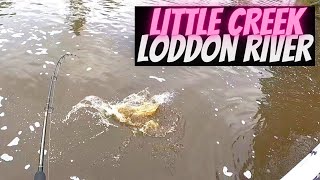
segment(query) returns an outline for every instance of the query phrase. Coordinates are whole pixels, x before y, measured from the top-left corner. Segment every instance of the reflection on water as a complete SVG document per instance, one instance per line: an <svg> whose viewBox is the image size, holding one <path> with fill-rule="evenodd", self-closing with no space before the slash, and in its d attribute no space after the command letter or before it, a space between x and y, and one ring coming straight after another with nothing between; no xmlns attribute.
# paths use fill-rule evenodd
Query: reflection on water
<svg viewBox="0 0 320 180"><path fill-rule="evenodd" d="M0 2L0 17L2 16L6 16L10 17L12 16L17 14L15 13L10 13L5 11L10 8L12 6L13 2L9 2L9 1L7 2ZM1 23L0 25L2 25Z"/></svg>
<svg viewBox="0 0 320 180"><path fill-rule="evenodd" d="M86 21L86 17L90 10L90 9L85 6L83 1L81 0L70 0L70 17L67 18L70 22L71 29L78 37L83 29L84 24L85 26Z"/></svg>
<svg viewBox="0 0 320 180"><path fill-rule="evenodd" d="M107 15L108 12L112 12L112 11L117 9L122 6L123 6L125 5L117 1L113 0L107 0L105 1L100 1L99 3L105 8L106 12L104 12L104 15Z"/></svg>
<svg viewBox="0 0 320 180"><path fill-rule="evenodd" d="M253 161L255 173L258 177L265 177L262 179L279 179L282 175L286 173L318 144L320 124L319 118L320 110L320 97L319 99L320 90L319 83L320 85L319 67L289 67L287 68L273 67L271 69L273 77L261 79L262 90L267 96L263 99L261 104L257 113L257 117L260 120L255 128L258 134L254 141L253 147L257 158Z"/></svg>
<svg viewBox="0 0 320 180"><path fill-rule="evenodd" d="M31 179L36 170L38 146L42 128L34 126L43 120L43 108L47 94L47 85L56 59L66 52L76 54L79 58L66 60L62 66L55 94L55 108L50 136L51 140L47 147L50 161L50 172L47 176L53 179L67 179L75 175L82 179L150 179L156 177L160 179L223 179L228 178L223 171L224 166L234 175L229 179L245 179L245 174L251 173L254 179L279 179L315 146L319 140L320 79L318 67L148 67L135 67L133 61L134 35L134 5L166 5L245 4L250 2L266 5L283 3L290 4L291 0L277 1L227 1L161 1L77 0L45 0L40 2L35 0L0 1L0 128L5 129L0 131L0 155L7 154L13 157L13 161L0 163L0 172L4 179ZM85 110L73 114L78 119L69 123L61 123L71 108L85 97L100 97L108 102L119 102L127 96L147 87L155 94L173 91L177 93L171 106L181 119L182 125L176 128L175 136L169 135L163 138L134 136L128 128L108 128L103 124L99 124L92 115ZM16 146L7 146L16 136L21 140ZM29 164L32 166L27 170L21 169ZM159 82L159 78L166 81Z"/></svg>
<svg viewBox="0 0 320 180"><path fill-rule="evenodd" d="M10 6L14 3L12 2L0 2L0 8L1 10L6 8L10 8Z"/></svg>

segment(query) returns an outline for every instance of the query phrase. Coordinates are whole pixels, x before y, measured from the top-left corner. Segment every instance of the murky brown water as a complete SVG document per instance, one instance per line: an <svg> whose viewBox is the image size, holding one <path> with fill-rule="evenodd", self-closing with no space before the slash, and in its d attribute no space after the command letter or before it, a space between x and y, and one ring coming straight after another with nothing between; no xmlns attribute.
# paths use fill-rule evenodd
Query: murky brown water
<svg viewBox="0 0 320 180"><path fill-rule="evenodd" d="M76 54L79 58L66 60L62 66L56 89L50 138L51 142L47 146L50 163L45 168L49 179L69 179L73 176L88 180L125 179L245 179L243 173L248 170L252 173L253 179L279 179L319 143L320 133L320 71L319 67L291 67L287 68L281 67L135 67L133 62L134 48L134 5L159 4L159 2L139 1L61 0L53 1L17 0L17 1L0 1L0 95L4 98L1 102L0 113L0 154L8 154L13 160L0 162L1 179L32 179L37 169L39 146L42 126L36 127L38 122L42 123L49 79L54 67L52 63L65 53L70 52ZM164 138L136 135L126 126L113 127L100 124L98 120L84 110L73 115L67 123L63 121L73 106L90 94L111 102L122 99L148 87L151 94L167 92L175 92L167 114L167 120L175 116L179 117L175 132L169 134ZM234 174L229 178L222 172L225 165ZM15 137L19 137L19 143L14 146L7 146ZM148 76L155 76L167 80L160 82Z"/></svg>

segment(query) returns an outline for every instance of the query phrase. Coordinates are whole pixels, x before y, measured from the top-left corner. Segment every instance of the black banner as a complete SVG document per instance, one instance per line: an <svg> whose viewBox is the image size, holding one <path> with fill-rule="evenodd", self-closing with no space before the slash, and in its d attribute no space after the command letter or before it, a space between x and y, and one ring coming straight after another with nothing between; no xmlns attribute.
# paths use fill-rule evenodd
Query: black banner
<svg viewBox="0 0 320 180"><path fill-rule="evenodd" d="M204 7L182 7L178 6L170 7L155 7L135 7L135 66L263 66L267 65L276 66L315 66L315 7L292 6L288 7L281 6L277 7L226 6Z"/></svg>

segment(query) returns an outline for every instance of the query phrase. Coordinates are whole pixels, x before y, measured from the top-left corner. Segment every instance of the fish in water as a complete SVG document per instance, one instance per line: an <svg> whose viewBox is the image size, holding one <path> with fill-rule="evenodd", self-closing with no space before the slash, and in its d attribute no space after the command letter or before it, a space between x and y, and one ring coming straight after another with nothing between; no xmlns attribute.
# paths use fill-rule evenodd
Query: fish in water
<svg viewBox="0 0 320 180"><path fill-rule="evenodd" d="M111 117L124 124L128 126L133 126L131 127L138 128L141 132L152 130L156 130L159 126L159 120L155 118L155 114L158 112L160 104L154 101L152 102L144 102L140 104L136 105L122 104L117 105L117 111L113 111L111 114L106 111L104 111L103 116L106 117Z"/></svg>
<svg viewBox="0 0 320 180"><path fill-rule="evenodd" d="M166 107L173 97L174 95L173 93L167 92L151 96L147 88L137 93L134 93L128 96L121 101L117 102L107 102L100 98L95 96L87 96L76 105L72 109L68 114L66 118L63 122L65 122L69 119L71 114L76 113L79 109L84 108L91 108L96 109L99 113L92 113L99 116L100 122L109 126L109 125L116 126L108 121L112 120L118 122L130 128L134 133L141 132L145 135L156 136L163 136L168 133L174 131L174 128L176 125L177 118L173 118L170 116L174 116L173 112L168 111L168 107Z"/></svg>
<svg viewBox="0 0 320 180"><path fill-rule="evenodd" d="M172 93L165 93L158 95L151 96L147 89L146 89L136 94L132 94L127 97L122 101L115 104L108 104L109 108L103 108L102 115L103 119L109 119L111 118L127 126L131 127L135 130L137 130L145 134L149 134L149 133L157 131L160 126L161 122L157 116L158 115L162 105L169 101L172 96Z"/></svg>

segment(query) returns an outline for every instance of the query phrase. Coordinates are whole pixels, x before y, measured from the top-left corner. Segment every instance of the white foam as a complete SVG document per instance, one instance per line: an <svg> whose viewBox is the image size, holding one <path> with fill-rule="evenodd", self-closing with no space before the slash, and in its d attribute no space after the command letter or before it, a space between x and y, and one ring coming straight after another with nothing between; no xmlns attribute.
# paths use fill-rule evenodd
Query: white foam
<svg viewBox="0 0 320 180"><path fill-rule="evenodd" d="M36 35L32 33L32 36L27 39L27 41L34 40L40 41L42 39L36 36Z"/></svg>
<svg viewBox="0 0 320 180"><path fill-rule="evenodd" d="M218 141L215 143L220 144L220 142Z"/></svg>
<svg viewBox="0 0 320 180"><path fill-rule="evenodd" d="M89 67L85 70L88 71L93 70L91 69L93 68Z"/></svg>
<svg viewBox="0 0 320 180"><path fill-rule="evenodd" d="M76 176L70 176L70 179L73 180L80 180L80 178Z"/></svg>
<svg viewBox="0 0 320 180"><path fill-rule="evenodd" d="M40 46L41 48L42 44L35 44L36 46Z"/></svg>
<svg viewBox="0 0 320 180"><path fill-rule="evenodd" d="M20 141L19 137L15 137L7 146L9 147L18 145L19 141Z"/></svg>
<svg viewBox="0 0 320 180"><path fill-rule="evenodd" d="M7 30L6 29L2 29L0 32L2 34L8 33L7 32Z"/></svg>
<svg viewBox="0 0 320 180"><path fill-rule="evenodd" d="M62 30L54 30L50 32L47 32L52 36L53 35L62 33Z"/></svg>
<svg viewBox="0 0 320 180"><path fill-rule="evenodd" d="M38 127L36 128L40 127L40 123L39 122L36 122L34 123L35 127Z"/></svg>
<svg viewBox="0 0 320 180"><path fill-rule="evenodd" d="M57 45L61 43L62 42L56 42Z"/></svg>
<svg viewBox="0 0 320 180"><path fill-rule="evenodd" d="M244 125L246 122L243 120L240 122Z"/></svg>
<svg viewBox="0 0 320 180"><path fill-rule="evenodd" d="M159 80L157 81L162 82L167 81L163 78L160 78L155 76L149 76L149 78Z"/></svg>
<svg viewBox="0 0 320 180"><path fill-rule="evenodd" d="M7 154L2 154L0 158L5 161L8 162L8 161L12 161L13 159L13 157Z"/></svg>
<svg viewBox="0 0 320 180"><path fill-rule="evenodd" d="M0 44L4 42L8 42L8 40L6 39L0 39Z"/></svg>
<svg viewBox="0 0 320 180"><path fill-rule="evenodd" d="M49 65L49 64L54 65L56 64L52 61L45 61L45 63Z"/></svg>
<svg viewBox="0 0 320 180"><path fill-rule="evenodd" d="M44 63L43 68L46 68L46 65Z"/></svg>
<svg viewBox="0 0 320 180"><path fill-rule="evenodd" d="M9 28L8 27L7 32L12 33L14 33L13 28Z"/></svg>
<svg viewBox="0 0 320 180"><path fill-rule="evenodd" d="M250 171L248 170L243 173L244 175L247 179L251 179L252 175Z"/></svg>
<svg viewBox="0 0 320 180"><path fill-rule="evenodd" d="M35 130L33 126L31 125L30 124L29 129L33 132Z"/></svg>
<svg viewBox="0 0 320 180"><path fill-rule="evenodd" d="M21 37L25 34L23 33L16 33L10 36L13 36L11 37L17 38Z"/></svg>
<svg viewBox="0 0 320 180"><path fill-rule="evenodd" d="M26 170L30 168L30 164L29 164L25 166L24 169Z"/></svg>
<svg viewBox="0 0 320 180"><path fill-rule="evenodd" d="M47 51L49 49L43 48L37 48L36 50L41 52L37 52L34 54L39 55L44 54L48 54Z"/></svg>
<svg viewBox="0 0 320 180"><path fill-rule="evenodd" d="M66 74L66 76L70 76L70 74Z"/></svg>
<svg viewBox="0 0 320 180"><path fill-rule="evenodd" d="M4 117L5 113L3 111L1 114L0 112L0 117Z"/></svg>
<svg viewBox="0 0 320 180"><path fill-rule="evenodd" d="M215 111L218 111L218 108L215 108Z"/></svg>
<svg viewBox="0 0 320 180"><path fill-rule="evenodd" d="M2 128L1 126L1 130L7 130L7 126L3 126Z"/></svg>
<svg viewBox="0 0 320 180"><path fill-rule="evenodd" d="M19 130L18 135L21 135L22 133L22 131L20 131Z"/></svg>
<svg viewBox="0 0 320 180"><path fill-rule="evenodd" d="M158 95L154 95L152 98L152 100L153 100L157 101L155 102L159 104L164 104L171 101L174 96L174 94L169 92L165 92L163 93Z"/></svg>
<svg viewBox="0 0 320 180"><path fill-rule="evenodd" d="M46 32L45 32L41 30L39 30L40 33L44 35L46 35Z"/></svg>
<svg viewBox="0 0 320 180"><path fill-rule="evenodd" d="M30 54L32 54L32 51L30 50L25 51Z"/></svg>
<svg viewBox="0 0 320 180"><path fill-rule="evenodd" d="M228 176L229 177L230 177L234 174L232 172L228 172L228 168L225 166L224 165L223 170L224 175Z"/></svg>
<svg viewBox="0 0 320 180"><path fill-rule="evenodd" d="M24 41L20 44L22 45L26 44L26 41Z"/></svg>

